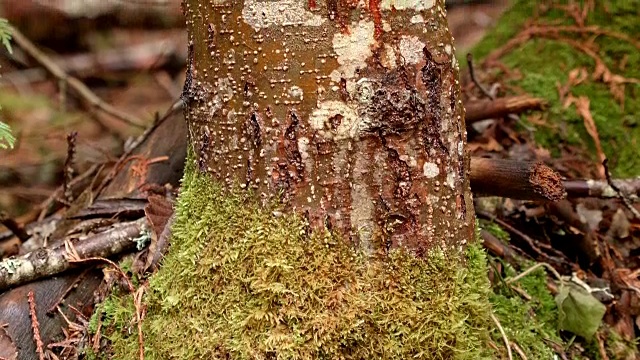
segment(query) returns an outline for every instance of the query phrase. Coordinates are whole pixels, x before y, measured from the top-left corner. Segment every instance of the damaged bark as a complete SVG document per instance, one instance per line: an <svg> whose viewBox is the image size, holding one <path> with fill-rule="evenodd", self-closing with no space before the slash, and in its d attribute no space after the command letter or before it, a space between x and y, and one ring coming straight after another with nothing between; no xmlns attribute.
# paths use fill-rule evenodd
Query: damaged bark
<svg viewBox="0 0 640 360"><path fill-rule="evenodd" d="M183 5L189 33L189 68L183 95L191 145L197 168L229 186L236 184L252 190L266 200L280 198L292 210L306 215L313 229L326 226L340 233L368 252L403 246L420 256L433 247L457 248L474 237L474 217L467 171L469 160L465 147L464 109L459 98L458 68L451 36L447 28L444 1L335 0L317 1L287 0L271 1L249 0L239 1L215 0L206 4L196 0L186 0Z"/></svg>

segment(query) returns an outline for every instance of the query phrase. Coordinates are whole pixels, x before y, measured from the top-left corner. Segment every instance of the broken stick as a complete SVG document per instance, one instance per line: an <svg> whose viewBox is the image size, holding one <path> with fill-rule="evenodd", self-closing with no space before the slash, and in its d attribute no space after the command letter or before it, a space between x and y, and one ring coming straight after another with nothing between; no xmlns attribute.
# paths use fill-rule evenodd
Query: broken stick
<svg viewBox="0 0 640 360"><path fill-rule="evenodd" d="M546 106L546 102L542 99L525 95L513 96L498 98L494 100L488 99L466 101L464 104L466 112L465 119L467 126L475 122L488 119L504 117L510 114L517 114L532 110L541 110Z"/></svg>
<svg viewBox="0 0 640 360"><path fill-rule="evenodd" d="M552 169L541 162L531 161L523 161L472 157L470 169L471 187L476 196L488 195L505 197L523 200L536 200L557 201L567 197L560 175Z"/></svg>

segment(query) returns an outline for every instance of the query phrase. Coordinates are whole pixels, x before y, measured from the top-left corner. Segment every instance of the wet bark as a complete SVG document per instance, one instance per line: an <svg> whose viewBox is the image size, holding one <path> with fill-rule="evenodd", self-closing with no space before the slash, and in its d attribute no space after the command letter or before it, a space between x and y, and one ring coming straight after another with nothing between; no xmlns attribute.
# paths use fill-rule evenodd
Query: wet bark
<svg viewBox="0 0 640 360"><path fill-rule="evenodd" d="M183 95L190 142L197 167L228 186L238 184L266 199L280 198L291 210L304 214L314 228L325 226L339 232L368 252L403 246L420 256L433 247L456 248L473 238L474 216L467 172L469 161L465 146L464 110L459 95L458 66L442 0L273 0L213 1L185 0L183 5L189 33L189 69Z"/></svg>

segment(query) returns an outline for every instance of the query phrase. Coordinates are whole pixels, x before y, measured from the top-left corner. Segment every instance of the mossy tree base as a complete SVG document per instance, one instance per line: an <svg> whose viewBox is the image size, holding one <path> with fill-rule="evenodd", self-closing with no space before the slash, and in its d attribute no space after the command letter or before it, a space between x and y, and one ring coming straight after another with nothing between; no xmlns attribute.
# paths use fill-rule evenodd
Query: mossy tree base
<svg viewBox="0 0 640 360"><path fill-rule="evenodd" d="M298 216L281 214L275 206L265 208L244 193L224 191L207 176L190 169L183 182L171 250L158 273L153 276L145 299L147 314L144 323L146 359L186 359L209 358L254 359L278 358L339 359L397 358L464 359L491 358L487 345L489 338L489 291L484 253L475 245L467 249L465 265L463 254L434 251L423 260L401 250L367 257L347 242L327 232L307 234L307 224ZM133 326L128 299L112 297L101 309L114 358L121 359L136 358L138 350L137 336L125 330Z"/></svg>

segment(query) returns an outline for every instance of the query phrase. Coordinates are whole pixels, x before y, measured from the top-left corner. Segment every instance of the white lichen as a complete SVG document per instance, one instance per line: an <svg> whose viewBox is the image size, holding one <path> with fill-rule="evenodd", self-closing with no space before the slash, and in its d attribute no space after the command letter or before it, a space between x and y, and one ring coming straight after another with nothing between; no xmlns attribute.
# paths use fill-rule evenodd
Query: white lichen
<svg viewBox="0 0 640 360"><path fill-rule="evenodd" d="M435 0L382 0L381 5L382 9L386 10L390 10L394 8L398 10L412 9L418 11L427 10L431 8L435 5Z"/></svg>
<svg viewBox="0 0 640 360"><path fill-rule="evenodd" d="M428 178L434 178L439 175L440 171L438 165L434 163L430 162L425 162L423 166L423 174Z"/></svg>
<svg viewBox="0 0 640 360"><path fill-rule="evenodd" d="M372 46L375 42L374 35L374 24L372 21L363 20L351 25L351 31L347 34L340 33L335 34L332 40L333 49L337 56L337 61L340 66L331 73L331 80L339 84L340 79L344 78L348 81L353 78L357 69L362 69L367 66L366 61L372 54Z"/></svg>
<svg viewBox="0 0 640 360"><path fill-rule="evenodd" d="M278 27L290 25L321 26L325 20L322 16L313 14L305 8L305 1L301 0L287 0L271 1L245 0L242 15L243 20L257 31L264 28L273 27Z"/></svg>
<svg viewBox="0 0 640 360"><path fill-rule="evenodd" d="M332 138L335 140L340 140L350 138L358 138L360 128L362 121L355 110L346 103L334 100L331 100L320 103L318 108L314 110L310 116L309 121L311 127L326 138ZM334 131L330 131L330 118L340 115L340 122Z"/></svg>
<svg viewBox="0 0 640 360"><path fill-rule="evenodd" d="M419 63L423 58L423 50L426 45L415 36L402 36L399 44L399 48L400 52L405 64L413 65Z"/></svg>
<svg viewBox="0 0 640 360"><path fill-rule="evenodd" d="M418 24L426 22L421 14L415 14L417 15L412 16L410 20L411 23L414 24Z"/></svg>

